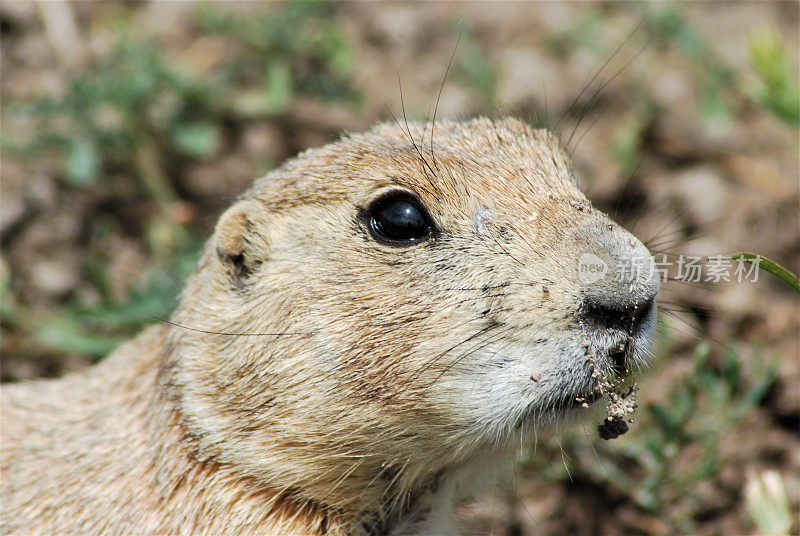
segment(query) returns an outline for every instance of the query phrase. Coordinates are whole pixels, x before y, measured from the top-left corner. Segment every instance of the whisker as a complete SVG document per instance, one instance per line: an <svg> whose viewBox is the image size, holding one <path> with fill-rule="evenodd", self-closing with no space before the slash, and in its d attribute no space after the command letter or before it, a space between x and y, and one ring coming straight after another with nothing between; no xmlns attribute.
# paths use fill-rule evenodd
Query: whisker
<svg viewBox="0 0 800 536"><path fill-rule="evenodd" d="M574 146L570 150L574 153L577 149L581 142L584 138L592 129L604 115L610 106L610 103L605 103L599 112L576 142ZM574 131L567 143L567 147L570 144L575 131Z"/></svg>
<svg viewBox="0 0 800 536"><path fill-rule="evenodd" d="M642 25L644 21L644 17L633 29L619 46L614 51L611 55L587 82L583 85L581 90L574 98L567 108L567 112L557 121L554 127L554 131L557 131L561 123L566 117L570 115L573 108L578 102L584 94L592 85L595 81L605 70L608 66L630 40L636 32Z"/></svg>
<svg viewBox="0 0 800 536"><path fill-rule="evenodd" d="M434 146L434 139L436 120L438 109L444 86L448 76L462 36L462 30L461 21L459 21L459 32L457 40L447 66L446 70L439 88L431 124L431 129L430 152L434 168L438 169L435 157Z"/></svg>
<svg viewBox="0 0 800 536"><path fill-rule="evenodd" d="M586 116L586 112L594 105L599 96L606 87L612 82L623 72L629 67L632 62L636 60L647 47L653 37L650 37L644 44L636 54L606 81L601 84L592 94L585 104L578 110L580 116L569 137L565 145L569 147L575 133ZM634 30L638 29L644 19L643 18Z"/></svg>
<svg viewBox="0 0 800 536"><path fill-rule="evenodd" d="M474 346L460 356L444 368L431 382L426 388L425 391L429 389L445 374L462 361L476 352L483 349L491 344L495 343L510 332L512 328L506 328L498 334L495 334L494 337L488 340Z"/></svg>
<svg viewBox="0 0 800 536"><path fill-rule="evenodd" d="M292 332L288 331L284 332L276 332L272 333L268 332L260 333L236 332L221 332L190 327L164 319L146 312L142 313L162 323L182 329L195 332L214 335L233 336L273 336L298 335L304 335L308 336L314 333L312 332Z"/></svg>
<svg viewBox="0 0 800 536"><path fill-rule="evenodd" d="M632 171L628 175L628 177L620 190L620 194L624 193L631 184L634 177L636 177L639 170L645 160L650 154L652 150L654 142L652 140L643 152ZM622 195L620 195L615 205L613 213L613 219L618 221L619 211L619 205L622 200ZM633 202L633 197L629 197L625 208L622 213L624 217Z"/></svg>
<svg viewBox="0 0 800 536"><path fill-rule="evenodd" d="M433 358L405 381L401 383L400 387L402 388L419 378L423 373L434 365L440 359L458 347L468 343L478 337L487 333L488 333L497 328L497 325L493 324L481 329L460 342L453 345Z"/></svg>

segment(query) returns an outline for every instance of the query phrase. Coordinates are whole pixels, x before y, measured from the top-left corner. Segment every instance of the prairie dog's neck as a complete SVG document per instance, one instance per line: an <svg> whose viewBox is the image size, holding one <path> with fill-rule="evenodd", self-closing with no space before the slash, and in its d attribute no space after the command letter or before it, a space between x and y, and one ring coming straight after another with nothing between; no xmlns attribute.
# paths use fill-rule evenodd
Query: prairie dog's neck
<svg viewBox="0 0 800 536"><path fill-rule="evenodd" d="M377 470L367 478L358 474L324 474L323 470L338 466L325 464L324 458L319 460L320 474L301 475L307 481L332 480L347 491L350 501L344 505L331 506L329 497L312 489L304 489L289 482L271 482L246 473L250 468L222 462L205 448L198 452L192 430L187 428L179 409L181 385L171 382L172 367L180 367L180 355L166 356L158 381L164 410L155 414L153 439L161 443L164 463L161 468L171 479L166 490L175 505L202 504L203 530L215 521L214 513L219 511L246 510L250 519L261 519L258 529L268 534L384 535L388 536L421 535L446 535L459 533L455 520L455 506L460 498L471 495L489 482L479 482L510 460L513 453L509 451L507 456L493 451L490 456L468 459L459 464L444 467L417 480L410 487L398 484L408 476L396 473L404 468ZM260 456L271 460L277 472L298 453L290 450L271 452L266 447ZM220 531L225 529L226 519L220 518Z"/></svg>
<svg viewBox="0 0 800 536"><path fill-rule="evenodd" d="M168 344L162 344L168 352L158 357L158 372L153 378L152 392L158 393L149 403L147 422L153 457L154 483L159 489L158 495L166 512L153 515L153 520L166 521L171 524L157 527L155 532L235 534L278 534L290 536L338 535L353 534L352 525L338 513L298 496L296 489L280 489L241 472L235 467L219 462L213 454L198 452L195 432L187 428L180 407L181 387L173 382L172 367L180 363L180 355L168 355L174 347Z"/></svg>

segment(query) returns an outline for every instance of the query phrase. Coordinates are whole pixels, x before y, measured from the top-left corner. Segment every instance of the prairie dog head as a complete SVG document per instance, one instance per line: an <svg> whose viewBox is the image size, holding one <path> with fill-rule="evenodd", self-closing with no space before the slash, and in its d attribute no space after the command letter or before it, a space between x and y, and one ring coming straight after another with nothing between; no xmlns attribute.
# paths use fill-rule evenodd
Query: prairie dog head
<svg viewBox="0 0 800 536"><path fill-rule="evenodd" d="M171 385L177 386L177 404L190 434L197 439L198 454L240 467L247 474L340 507L369 498L370 484L385 478L404 487L480 454L508 445L592 399L598 376L625 376L645 362L653 330L658 277L648 269L653 259L642 243L591 206L576 185L568 159L553 135L512 119L436 123L432 143L417 141L432 125L411 124L414 142L401 127L387 124L303 154L258 181L221 219L173 320L196 331L174 328L171 335Z"/></svg>

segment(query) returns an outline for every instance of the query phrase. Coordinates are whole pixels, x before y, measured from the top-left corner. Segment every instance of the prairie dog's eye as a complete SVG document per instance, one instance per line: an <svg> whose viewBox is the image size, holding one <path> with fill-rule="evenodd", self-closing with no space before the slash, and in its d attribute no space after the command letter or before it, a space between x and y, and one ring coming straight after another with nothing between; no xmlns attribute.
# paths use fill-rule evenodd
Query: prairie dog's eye
<svg viewBox="0 0 800 536"><path fill-rule="evenodd" d="M367 211L368 224L372 235L377 241L397 246L409 246L428 239L433 234L433 225L430 217L421 202L412 195L406 192L394 192L379 198L370 205Z"/></svg>

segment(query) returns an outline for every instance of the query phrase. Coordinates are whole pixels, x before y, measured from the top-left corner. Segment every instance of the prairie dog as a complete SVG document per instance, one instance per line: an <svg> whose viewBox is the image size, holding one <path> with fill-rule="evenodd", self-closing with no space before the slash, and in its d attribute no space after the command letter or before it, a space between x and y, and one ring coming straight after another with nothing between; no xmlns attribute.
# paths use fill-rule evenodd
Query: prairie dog
<svg viewBox="0 0 800 536"><path fill-rule="evenodd" d="M598 398L597 378L624 378L646 362L653 329L658 278L652 271L619 267L647 266L653 259L642 243L591 206L577 186L568 158L553 135L513 119L481 119L464 122L411 123L408 128L386 124L304 153L260 179L221 217L169 323L151 326L95 367L58 379L2 387L2 530L11 534L258 534L337 535L457 533L453 505L494 467L508 462L527 438ZM587 261L602 270L588 276L580 270Z"/></svg>

